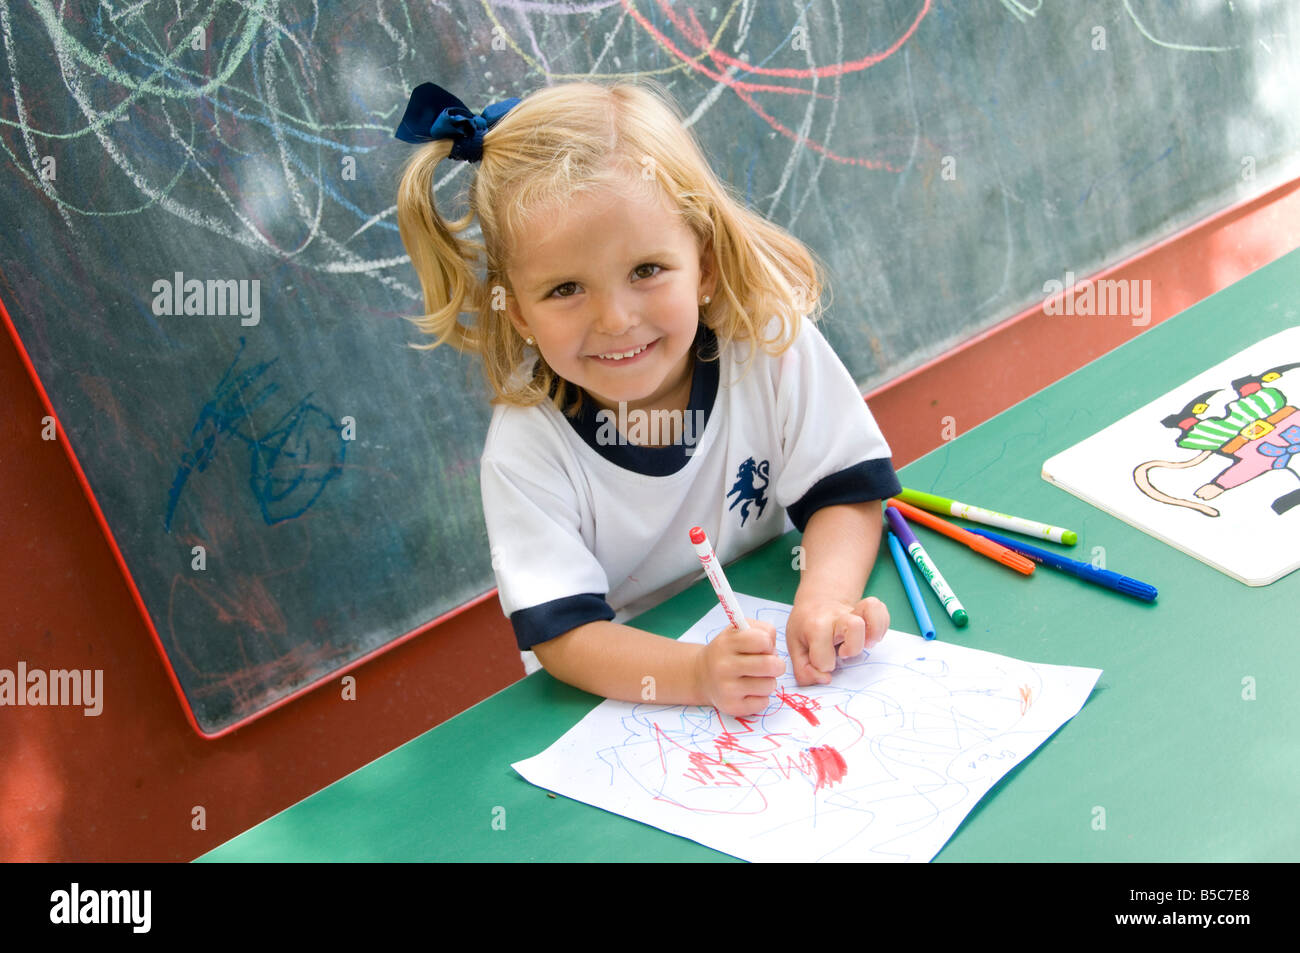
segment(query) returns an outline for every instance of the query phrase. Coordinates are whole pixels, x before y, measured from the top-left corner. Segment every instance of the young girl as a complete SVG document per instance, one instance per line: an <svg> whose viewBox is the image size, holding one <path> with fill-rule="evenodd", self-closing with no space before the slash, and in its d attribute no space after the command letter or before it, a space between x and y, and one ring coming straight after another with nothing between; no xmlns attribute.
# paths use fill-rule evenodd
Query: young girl
<svg viewBox="0 0 1300 953"><path fill-rule="evenodd" d="M822 267L800 242L744 207L712 173L666 90L645 82L561 84L491 106L476 117L453 96L430 83L416 89L397 136L423 145L404 169L398 201L399 231L423 286L427 315L416 323L437 341L480 353L496 405L481 461L482 498L501 603L528 663L529 650L555 677L605 697L639 702L648 683L658 703L714 706L729 715L763 712L784 668L770 624L727 629L705 646L685 644L619 623L699 578L701 570L687 533L700 524L723 564L786 531L786 515L803 534L804 565L787 628L787 646L798 684L828 683L838 656L850 658L879 642L890 622L885 605L862 594L881 540L881 500L900 491L888 447L849 374L811 321L821 310ZM433 202L433 171L448 157L478 163L465 219L444 223ZM483 243L457 237L478 217Z"/></svg>

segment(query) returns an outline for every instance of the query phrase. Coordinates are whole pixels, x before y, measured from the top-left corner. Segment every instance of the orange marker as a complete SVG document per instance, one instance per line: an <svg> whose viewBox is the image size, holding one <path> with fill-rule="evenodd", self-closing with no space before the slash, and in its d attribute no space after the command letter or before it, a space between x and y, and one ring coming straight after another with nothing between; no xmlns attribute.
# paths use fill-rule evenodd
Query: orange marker
<svg viewBox="0 0 1300 953"><path fill-rule="evenodd" d="M888 500L888 505L898 508L908 520L924 525L966 545L985 556L1026 575L1032 574L1035 568L1035 563L1027 558L986 538L971 533L927 512L895 498Z"/></svg>

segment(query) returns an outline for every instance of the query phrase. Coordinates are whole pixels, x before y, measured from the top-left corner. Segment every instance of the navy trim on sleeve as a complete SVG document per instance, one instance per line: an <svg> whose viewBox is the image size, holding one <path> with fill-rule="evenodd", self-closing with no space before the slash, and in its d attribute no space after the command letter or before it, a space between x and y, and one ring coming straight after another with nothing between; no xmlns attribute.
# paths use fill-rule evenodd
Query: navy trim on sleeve
<svg viewBox="0 0 1300 953"><path fill-rule="evenodd" d="M597 620L612 621L616 613L601 594L589 593L564 597L514 612L510 617L519 650L525 651L540 643L557 637L581 625Z"/></svg>
<svg viewBox="0 0 1300 953"><path fill-rule="evenodd" d="M802 533L813 513L827 506L884 500L900 493L902 488L890 459L878 458L864 461L821 479L799 500L787 507L787 513L798 530Z"/></svg>
<svg viewBox="0 0 1300 953"><path fill-rule="evenodd" d="M715 404L720 380L720 367L716 354L717 346L716 335L702 324L695 340L695 359L691 390L686 413L682 421L683 430L681 442L662 447L637 446L623 440L617 443L602 442L597 438L602 426L597 416L602 410L588 397L584 396L581 408L576 416L567 419L580 437L601 456L623 469L650 476L669 476L685 467L699 443ZM714 351L713 360L706 360L700 353Z"/></svg>

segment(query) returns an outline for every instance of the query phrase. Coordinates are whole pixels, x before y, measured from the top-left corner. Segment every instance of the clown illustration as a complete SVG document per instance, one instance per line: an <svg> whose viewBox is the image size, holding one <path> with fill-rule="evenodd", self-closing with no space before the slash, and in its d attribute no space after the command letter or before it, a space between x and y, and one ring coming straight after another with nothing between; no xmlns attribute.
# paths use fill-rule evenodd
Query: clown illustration
<svg viewBox="0 0 1300 953"><path fill-rule="evenodd" d="M1205 503L1272 470L1286 470L1300 479L1300 474L1289 465L1300 451L1300 410L1289 404L1283 392L1271 385L1288 371L1300 367L1300 363L1289 363L1231 382L1237 396L1228 402L1222 417L1209 417L1209 401L1218 391L1205 392L1187 404L1182 410L1163 419L1162 424L1181 433L1176 442L1179 447L1201 452L1186 461L1148 461L1134 469L1133 480L1142 492L1157 501L1191 509L1214 518L1220 511ZM1216 453L1232 461L1221 473L1194 491L1198 500L1184 500L1164 494L1152 484L1149 473L1156 469L1185 469L1200 465ZM1273 500L1272 509L1279 515L1300 504L1300 488Z"/></svg>

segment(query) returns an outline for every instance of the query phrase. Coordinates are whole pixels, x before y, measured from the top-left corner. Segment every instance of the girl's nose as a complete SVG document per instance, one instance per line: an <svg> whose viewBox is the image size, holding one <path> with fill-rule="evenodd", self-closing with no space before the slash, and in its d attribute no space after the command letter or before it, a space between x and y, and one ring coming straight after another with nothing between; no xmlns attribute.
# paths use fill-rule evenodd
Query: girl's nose
<svg viewBox="0 0 1300 953"><path fill-rule="evenodd" d="M637 320L632 303L616 295L612 295L597 303L596 329L602 333L611 336L620 335L636 325Z"/></svg>

